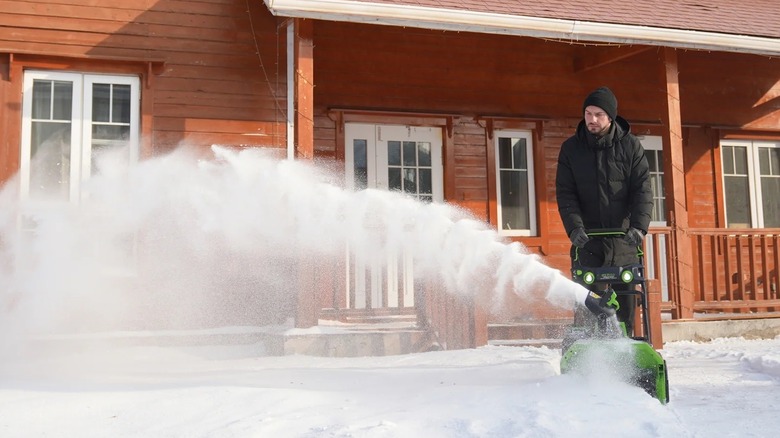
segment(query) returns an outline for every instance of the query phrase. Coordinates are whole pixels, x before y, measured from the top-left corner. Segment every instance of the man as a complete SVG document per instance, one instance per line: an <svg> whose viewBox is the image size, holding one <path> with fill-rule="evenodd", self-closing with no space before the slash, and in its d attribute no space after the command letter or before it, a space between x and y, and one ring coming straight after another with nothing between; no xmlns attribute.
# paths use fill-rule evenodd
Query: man
<svg viewBox="0 0 780 438"><path fill-rule="evenodd" d="M581 266L597 267L606 266L620 266L638 262L637 246L641 245L649 226L653 206L648 163L641 143L630 131L629 123L617 114L617 99L608 87L600 87L588 95L583 104L584 119L579 123L575 134L563 142L559 155L556 179L556 193L559 212L566 231L572 243L571 254L573 264L578 256ZM617 318L626 324L627 330L631 335L635 302L634 295L618 296ZM590 239L586 231L594 229L618 229L627 231L623 237ZM590 294L586 304L593 313L606 310L609 297ZM575 325L582 312L581 307L575 311Z"/></svg>

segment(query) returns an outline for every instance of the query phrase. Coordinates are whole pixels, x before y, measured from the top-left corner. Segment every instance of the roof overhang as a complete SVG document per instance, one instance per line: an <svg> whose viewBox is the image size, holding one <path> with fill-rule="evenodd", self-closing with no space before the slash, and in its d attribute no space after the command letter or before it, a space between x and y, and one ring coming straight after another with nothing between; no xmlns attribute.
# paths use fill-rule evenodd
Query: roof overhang
<svg viewBox="0 0 780 438"><path fill-rule="evenodd" d="M273 15L301 18L411 27L453 31L500 34L553 39L574 43L589 43L638 44L690 49L759 54L769 56L780 56L780 39L667 28L545 18L450 9L349 0L263 0Z"/></svg>

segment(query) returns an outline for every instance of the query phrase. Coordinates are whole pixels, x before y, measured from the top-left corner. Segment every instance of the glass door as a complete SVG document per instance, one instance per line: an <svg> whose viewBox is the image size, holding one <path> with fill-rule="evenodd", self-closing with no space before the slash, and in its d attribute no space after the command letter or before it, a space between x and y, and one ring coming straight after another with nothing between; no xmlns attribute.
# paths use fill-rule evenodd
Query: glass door
<svg viewBox="0 0 780 438"><path fill-rule="evenodd" d="M443 202L442 130L437 127L421 127L348 123L345 127L346 146L345 151L346 181L348 188L355 190L374 188L401 192L422 202ZM404 251L400 254L386 254L385 263L375 261L369 265L366 260L378 260L347 250L347 301L350 308L414 307L414 268L410 252Z"/></svg>
<svg viewBox="0 0 780 438"><path fill-rule="evenodd" d="M98 173L98 156L107 153L117 154L111 162L115 165L129 165L138 160L139 152L140 103L140 80L134 76L100 75L52 71L25 71L23 85L22 132L20 150L20 197L25 203L19 218L19 227L23 236L33 236L42 214L69 204L80 204L86 200L85 182ZM111 269L127 271L129 262L134 260L135 244L134 236L121 236L124 249ZM96 253L107 259L109 244L96 236L93 247Z"/></svg>

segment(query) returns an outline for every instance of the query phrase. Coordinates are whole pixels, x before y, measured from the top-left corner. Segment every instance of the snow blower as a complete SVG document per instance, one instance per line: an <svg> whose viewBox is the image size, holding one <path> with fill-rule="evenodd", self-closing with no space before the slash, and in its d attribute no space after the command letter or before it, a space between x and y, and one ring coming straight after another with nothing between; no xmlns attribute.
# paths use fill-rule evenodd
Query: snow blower
<svg viewBox="0 0 780 438"><path fill-rule="evenodd" d="M664 404L669 401L668 377L665 359L652 347L646 292L642 249L637 247L639 263L624 266L592 267L581 266L576 252L572 269L572 279L590 290L590 300L597 304L588 306L589 311L582 309L575 310L574 324L566 329L562 343L561 373L578 373L585 374L596 372L601 375L605 373L642 388L649 394ZM641 309L641 336L634 336L633 324L618 320L614 313L619 307L617 296L635 296L636 300L625 300ZM592 230L587 233L592 238L619 237L625 234L623 230ZM628 311L629 316L633 318L634 311Z"/></svg>

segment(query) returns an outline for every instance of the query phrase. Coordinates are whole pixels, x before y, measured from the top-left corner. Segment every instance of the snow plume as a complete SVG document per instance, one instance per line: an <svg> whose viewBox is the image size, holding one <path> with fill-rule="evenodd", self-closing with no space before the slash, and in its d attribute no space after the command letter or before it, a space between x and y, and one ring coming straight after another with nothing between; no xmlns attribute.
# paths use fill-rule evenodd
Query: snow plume
<svg viewBox="0 0 780 438"><path fill-rule="evenodd" d="M569 306L585 292L517 244L505 244L490 227L453 206L421 203L397 193L375 190L352 192L341 188L340 177L308 164L271 158L258 148L238 151L213 147L214 156L206 159L185 148L128 167L109 155L98 161L98 174L86 182L79 207L67 203L38 205L18 199L18 185L9 182L2 193L1 236L2 323L38 333L103 329L144 329L210 327L225 325L265 325L283 322L291 315L300 284L298 267L302 257L320 262L343 260L347 247L371 261L385 261L389 251L412 253L416 275L434 275L450 291L465 295L478 295L483 306L499 305L507 292L521 296L546 290L546 299L559 306Z"/></svg>

